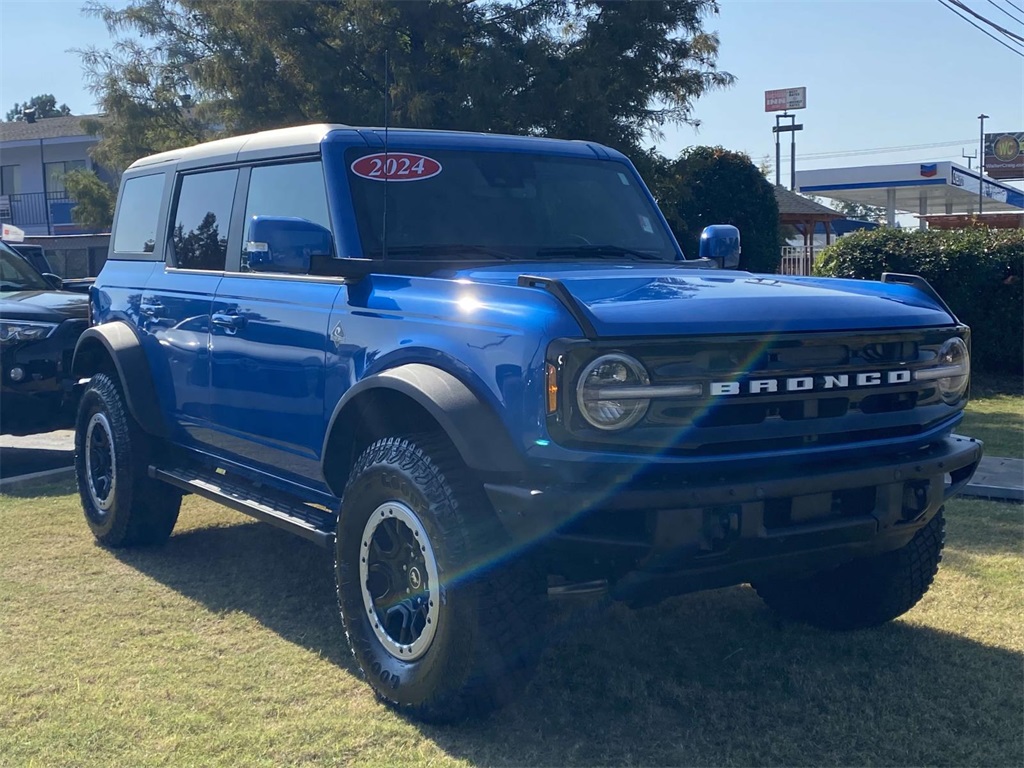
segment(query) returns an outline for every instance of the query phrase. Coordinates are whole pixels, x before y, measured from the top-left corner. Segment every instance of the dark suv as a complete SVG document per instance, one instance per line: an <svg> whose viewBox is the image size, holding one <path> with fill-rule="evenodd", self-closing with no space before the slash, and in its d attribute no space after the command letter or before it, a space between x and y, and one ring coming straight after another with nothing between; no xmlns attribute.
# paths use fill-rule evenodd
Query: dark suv
<svg viewBox="0 0 1024 768"><path fill-rule="evenodd" d="M0 243L0 432L20 434L44 431L72 424L76 399L75 380L71 374L72 357L78 337L87 326L88 300L84 294L61 291L22 257L14 252L4 243Z"/></svg>
<svg viewBox="0 0 1024 768"><path fill-rule="evenodd" d="M76 441L78 482L87 521L98 541L111 547L162 542L172 533L183 493L201 494L333 550L344 633L359 665L380 697L420 718L446 720L495 708L528 680L543 644L545 596L600 582L614 598L639 606L691 590L751 582L768 604L786 616L835 629L875 626L909 611L932 582L943 543L942 503L969 480L982 454L980 443L952 436L968 397L970 332L921 278L894 274L872 283L735 272L740 236L733 227L709 227L702 242L707 258L686 260L634 166L616 151L592 143L474 134L315 125L238 137L140 159L123 176L108 260L91 293L94 323L76 348L75 373L92 378L79 409Z"/></svg>

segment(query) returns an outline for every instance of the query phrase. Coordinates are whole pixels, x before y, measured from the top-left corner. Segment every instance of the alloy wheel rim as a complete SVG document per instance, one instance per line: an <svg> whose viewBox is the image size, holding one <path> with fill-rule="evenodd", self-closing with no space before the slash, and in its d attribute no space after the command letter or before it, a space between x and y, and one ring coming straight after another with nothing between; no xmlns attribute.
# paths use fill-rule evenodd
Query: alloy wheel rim
<svg viewBox="0 0 1024 768"><path fill-rule="evenodd" d="M379 506L369 517L362 533L360 544L359 576L364 609L373 632L387 652L395 658L406 661L416 660L426 653L437 631L440 599L440 585L436 559L422 522L406 504L390 500Z"/></svg>
<svg viewBox="0 0 1024 768"><path fill-rule="evenodd" d="M99 412L92 415L87 426L85 444L86 475L91 499L96 508L102 512L108 511L112 505L115 497L116 483L116 459L109 420L104 413Z"/></svg>

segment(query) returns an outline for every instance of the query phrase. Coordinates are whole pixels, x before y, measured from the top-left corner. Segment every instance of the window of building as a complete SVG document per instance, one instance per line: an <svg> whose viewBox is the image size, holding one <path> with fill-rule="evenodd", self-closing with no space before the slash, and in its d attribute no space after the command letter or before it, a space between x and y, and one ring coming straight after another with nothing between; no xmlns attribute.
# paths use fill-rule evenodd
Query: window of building
<svg viewBox="0 0 1024 768"><path fill-rule="evenodd" d="M175 257L175 265L180 268L218 271L225 269L228 231L238 170L232 169L188 175L183 178L179 190L174 225L171 236Z"/></svg>
<svg viewBox="0 0 1024 768"><path fill-rule="evenodd" d="M117 207L117 219L115 224L114 251L124 253L150 253L154 251L156 232L166 174L158 173L151 175L136 177L127 180Z"/></svg>
<svg viewBox="0 0 1024 768"><path fill-rule="evenodd" d="M86 162L83 160L61 161L44 163L45 186L49 199L66 197L65 177L71 170L86 169Z"/></svg>
<svg viewBox="0 0 1024 768"><path fill-rule="evenodd" d="M0 195L12 195L21 193L21 170L19 165L5 165L0 167Z"/></svg>

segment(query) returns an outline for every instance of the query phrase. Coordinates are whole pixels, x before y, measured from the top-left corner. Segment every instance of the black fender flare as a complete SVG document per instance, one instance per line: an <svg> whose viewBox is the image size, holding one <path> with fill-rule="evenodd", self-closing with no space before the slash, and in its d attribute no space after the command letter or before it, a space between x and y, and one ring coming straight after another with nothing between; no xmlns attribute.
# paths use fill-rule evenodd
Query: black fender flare
<svg viewBox="0 0 1024 768"><path fill-rule="evenodd" d="M512 441L504 424L491 406L482 400L460 379L442 369L426 364L412 363L396 367L365 378L346 391L336 406L329 422L321 455L326 462L328 456L328 448L335 425L346 409L354 406L361 394L376 389L390 390L405 395L421 407L436 421L449 437L468 467L485 472L518 472L525 469L524 457Z"/></svg>
<svg viewBox="0 0 1024 768"><path fill-rule="evenodd" d="M153 379L145 352L134 329L124 321L115 321L87 328L80 337L75 348L71 372L80 378L89 377L98 372L98 367L95 363L95 350L97 345L102 347L113 364L130 413L144 431L162 437L167 435L166 422L160 409Z"/></svg>

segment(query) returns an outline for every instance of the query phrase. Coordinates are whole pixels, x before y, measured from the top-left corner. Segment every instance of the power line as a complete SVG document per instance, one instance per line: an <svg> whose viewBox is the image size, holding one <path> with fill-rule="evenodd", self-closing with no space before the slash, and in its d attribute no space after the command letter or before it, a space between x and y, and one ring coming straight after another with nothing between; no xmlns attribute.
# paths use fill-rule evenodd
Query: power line
<svg viewBox="0 0 1024 768"><path fill-rule="evenodd" d="M952 4L968 13L989 26L998 31L1008 38L1024 44L1024 37L1010 31L975 11L960 0L947 0Z"/></svg>
<svg viewBox="0 0 1024 768"><path fill-rule="evenodd" d="M978 25L970 19L958 12L953 6L949 5L943 0L938 0L942 6L946 8L956 15L982 32L1001 45L1002 45L1012 52L1024 58L1024 53L1016 49Z"/></svg>
<svg viewBox="0 0 1024 768"><path fill-rule="evenodd" d="M1019 23L1024 24L1024 20L1019 19L1001 6L997 4L994 0L987 0L989 3L1015 21Z"/></svg>
<svg viewBox="0 0 1024 768"><path fill-rule="evenodd" d="M886 147L864 148L849 150L840 150L828 152L801 154L802 159L820 159L846 157L861 155L884 154L905 152L956 146L970 143L975 139L965 139L962 140L912 145L905 145Z"/></svg>
<svg viewBox="0 0 1024 768"><path fill-rule="evenodd" d="M1024 13L1024 8L1018 6L1010 0L1005 0L1006 3L1017 10L1023 13Z"/></svg>

